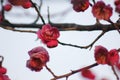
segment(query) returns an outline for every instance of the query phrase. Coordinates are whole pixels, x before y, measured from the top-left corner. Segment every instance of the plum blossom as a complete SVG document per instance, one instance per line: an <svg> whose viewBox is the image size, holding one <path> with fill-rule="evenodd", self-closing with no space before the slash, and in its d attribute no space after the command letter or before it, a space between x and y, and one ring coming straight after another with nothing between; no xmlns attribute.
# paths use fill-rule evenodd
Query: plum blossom
<svg viewBox="0 0 120 80"><path fill-rule="evenodd" d="M95 49L94 53L95 59L98 64L103 64L114 65L118 64L119 60L119 55L117 50L115 49L111 49L109 52L105 47L98 45L100 46L96 46Z"/></svg>
<svg viewBox="0 0 120 80"><path fill-rule="evenodd" d="M112 10L113 10L111 6L110 5L106 5L103 1L99 1L93 5L92 10L93 16L100 20L102 19L105 20L110 20L110 18L112 15Z"/></svg>
<svg viewBox="0 0 120 80"><path fill-rule="evenodd" d="M71 0L71 2L73 5L73 9L77 12L82 12L80 11L84 12L87 8L88 9L90 2L89 4L89 0Z"/></svg>
<svg viewBox="0 0 120 80"><path fill-rule="evenodd" d="M93 79L91 80L95 79L95 75L91 70L87 69L85 71L84 69L81 73L82 76L89 79Z"/></svg>
<svg viewBox="0 0 120 80"><path fill-rule="evenodd" d="M95 53L94 57L95 55L95 60L96 60L98 64L107 64L107 55L108 51L105 47L98 45L100 46L96 46L95 49L94 53L95 51L94 55Z"/></svg>
<svg viewBox="0 0 120 80"><path fill-rule="evenodd" d="M114 5L115 3L115 11L118 13L120 13L120 0L115 0Z"/></svg>
<svg viewBox="0 0 120 80"><path fill-rule="evenodd" d="M6 68L1 66L0 69L0 74L6 74L7 73L7 69Z"/></svg>
<svg viewBox="0 0 120 80"><path fill-rule="evenodd" d="M109 66L110 65L114 65L118 64L119 60L119 55L117 50L115 49L113 49L109 51L108 54L107 58Z"/></svg>
<svg viewBox="0 0 120 80"><path fill-rule="evenodd" d="M28 59L27 62L26 66L33 71L37 71L35 72L41 71L41 70L43 67L43 65L44 67L49 60L49 56L48 53L45 48L38 46L40 47L36 47L29 51L28 53L30 57L29 61Z"/></svg>
<svg viewBox="0 0 120 80"><path fill-rule="evenodd" d="M8 0L12 5L16 5L17 6L22 5L29 1L30 0Z"/></svg>
<svg viewBox="0 0 120 80"><path fill-rule="evenodd" d="M8 0L8 2L15 6L21 6L26 9L32 7L32 2L31 4L30 0Z"/></svg>
<svg viewBox="0 0 120 80"><path fill-rule="evenodd" d="M4 8L5 11L10 11L12 9L12 5L10 4L5 4L3 8Z"/></svg>
<svg viewBox="0 0 120 80"><path fill-rule="evenodd" d="M9 75L5 75L4 73L4 75L0 73L0 80L12 80L7 76Z"/></svg>
<svg viewBox="0 0 120 80"><path fill-rule="evenodd" d="M60 34L57 28L55 27L53 27L49 24L45 24L47 25L43 25L41 30L40 28L37 32L37 35L39 39L41 39L43 43L47 45L47 47L52 48L52 47L56 47L58 44L58 40L57 40L60 35Z"/></svg>

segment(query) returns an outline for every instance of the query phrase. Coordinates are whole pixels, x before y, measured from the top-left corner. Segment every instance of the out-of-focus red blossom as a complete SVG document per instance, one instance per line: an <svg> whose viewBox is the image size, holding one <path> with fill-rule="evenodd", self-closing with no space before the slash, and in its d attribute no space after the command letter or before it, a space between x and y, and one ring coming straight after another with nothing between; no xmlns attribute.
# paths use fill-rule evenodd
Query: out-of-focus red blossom
<svg viewBox="0 0 120 80"><path fill-rule="evenodd" d="M107 64L107 56L108 50L102 46L96 46L95 49L94 53L95 51L94 55L95 53L94 57L95 55L95 60L96 60L98 64Z"/></svg>
<svg viewBox="0 0 120 80"><path fill-rule="evenodd" d="M116 66L120 71L120 64L119 62Z"/></svg>
<svg viewBox="0 0 120 80"><path fill-rule="evenodd" d="M21 6L26 9L27 9L31 7L32 5L33 4L29 1L27 2L23 5Z"/></svg>
<svg viewBox="0 0 120 80"><path fill-rule="evenodd" d="M108 54L107 58L109 66L110 65L114 65L118 64L119 60L119 55L117 50L115 49L113 49L109 51Z"/></svg>
<svg viewBox="0 0 120 80"><path fill-rule="evenodd" d="M7 70L5 67L0 67L0 73L2 74L6 74Z"/></svg>
<svg viewBox="0 0 120 80"><path fill-rule="evenodd" d="M27 62L26 66L33 71L37 71L36 72L40 71L43 67L43 66L47 65L46 64L49 60L49 56L47 51L45 51L47 50L42 47L35 47L35 48L29 51L28 53L30 57L29 61L28 59Z"/></svg>
<svg viewBox="0 0 120 80"><path fill-rule="evenodd" d="M95 55L95 60L96 60L98 64L103 64L114 65L118 64L119 60L119 57L118 50L114 49L111 49L109 52L105 47L101 46L96 46L95 49L94 55L95 53L94 57Z"/></svg>
<svg viewBox="0 0 120 80"><path fill-rule="evenodd" d="M118 13L120 13L120 0L115 0L114 5L115 3L115 11Z"/></svg>
<svg viewBox="0 0 120 80"><path fill-rule="evenodd" d="M93 5L92 10L93 16L100 20L102 19L105 20L110 20L110 16L111 17L113 12L111 11L113 10L111 6L110 5L106 5L103 1L99 1Z"/></svg>
<svg viewBox="0 0 120 80"><path fill-rule="evenodd" d="M0 80L12 80L6 75L0 74Z"/></svg>
<svg viewBox="0 0 120 80"><path fill-rule="evenodd" d="M57 46L58 45L58 41L57 40L54 40L47 42L47 47L52 48Z"/></svg>
<svg viewBox="0 0 120 80"><path fill-rule="evenodd" d="M18 6L23 5L30 0L7 0L13 5L14 5Z"/></svg>
<svg viewBox="0 0 120 80"><path fill-rule="evenodd" d="M1 13L0 11L0 24L3 20L2 11Z"/></svg>
<svg viewBox="0 0 120 80"><path fill-rule="evenodd" d="M88 9L90 2L89 4L89 0L71 0L71 2L73 5L73 9L77 12L83 11L81 12L83 12L87 9Z"/></svg>
<svg viewBox="0 0 120 80"><path fill-rule="evenodd" d="M103 80L108 80L110 79L104 78L100 79Z"/></svg>
<svg viewBox="0 0 120 80"><path fill-rule="evenodd" d="M37 32L37 35L39 39L41 39L44 44L47 44L48 47L56 47L58 44L58 40L57 40L60 35L60 34L57 28L55 27L53 27L49 24L45 24L47 25L43 25L41 31L40 28Z"/></svg>
<svg viewBox="0 0 120 80"><path fill-rule="evenodd" d="M8 4L4 5L4 10L6 11L10 11L12 9L12 5L11 4Z"/></svg>
<svg viewBox="0 0 120 80"><path fill-rule="evenodd" d="M88 70L83 70L81 73L82 76L89 79L93 79L91 80L95 79L95 75L92 71L87 69Z"/></svg>

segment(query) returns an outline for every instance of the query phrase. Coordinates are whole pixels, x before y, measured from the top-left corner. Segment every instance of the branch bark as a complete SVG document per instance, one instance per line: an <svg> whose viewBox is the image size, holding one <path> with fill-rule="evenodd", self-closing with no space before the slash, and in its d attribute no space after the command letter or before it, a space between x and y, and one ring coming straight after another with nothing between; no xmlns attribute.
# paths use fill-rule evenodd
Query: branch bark
<svg viewBox="0 0 120 80"><path fill-rule="evenodd" d="M59 76L54 77L56 78L54 78L50 80L56 80L62 78L67 78L72 75L78 72L81 72L82 70L89 69L93 67L98 66L97 62L96 64L95 62L94 64L87 66L86 67L75 70L74 70L69 73L64 74Z"/></svg>
<svg viewBox="0 0 120 80"><path fill-rule="evenodd" d="M61 31L99 31L97 30L107 31L116 30L116 28L111 24L101 24L87 25L82 25L71 23L51 23L52 26L56 27ZM1 26L3 27L8 26L12 28L33 28L34 29L41 28L43 24L18 24L10 23L6 21L5 22L1 22L0 25ZM120 30L120 23L115 23L115 25L117 25Z"/></svg>

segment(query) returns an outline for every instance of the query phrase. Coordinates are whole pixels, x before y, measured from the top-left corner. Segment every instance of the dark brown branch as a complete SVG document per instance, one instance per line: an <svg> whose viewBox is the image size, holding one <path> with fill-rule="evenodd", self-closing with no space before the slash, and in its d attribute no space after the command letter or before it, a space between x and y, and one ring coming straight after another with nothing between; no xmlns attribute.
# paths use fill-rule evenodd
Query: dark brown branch
<svg viewBox="0 0 120 80"><path fill-rule="evenodd" d="M1 67L4 60L4 57L0 55L0 67Z"/></svg>
<svg viewBox="0 0 120 80"><path fill-rule="evenodd" d="M120 48L119 47L118 52L120 52Z"/></svg>
<svg viewBox="0 0 120 80"><path fill-rule="evenodd" d="M120 34L120 31L118 26L112 22L112 20L107 21L109 22L115 27L119 34Z"/></svg>
<svg viewBox="0 0 120 80"><path fill-rule="evenodd" d="M117 79L118 80L119 80L119 78L115 70L113 65L111 65L113 71Z"/></svg>
<svg viewBox="0 0 120 80"><path fill-rule="evenodd" d="M38 10L41 11L41 9L43 2L44 1L40 0L40 6L38 6ZM34 20L33 24L37 22L39 19L39 15L37 15L37 17L35 21Z"/></svg>
<svg viewBox="0 0 120 80"><path fill-rule="evenodd" d="M103 31L92 43L85 47L90 47L91 50L92 47L95 43L96 42L107 32Z"/></svg>
<svg viewBox="0 0 120 80"><path fill-rule="evenodd" d="M7 30L9 30L19 32L23 32L32 33L36 33L36 31L28 30L20 30L7 26L0 26L3 28Z"/></svg>
<svg viewBox="0 0 120 80"><path fill-rule="evenodd" d="M82 48L86 49L90 47L90 50L95 43L96 42L105 34L105 31L103 31L92 43L86 46L80 46L71 44L65 43L58 41L58 43L62 45L74 47L84 49Z"/></svg>
<svg viewBox="0 0 120 80"><path fill-rule="evenodd" d="M58 41L58 43L64 46L69 46L79 48L83 49L83 48L87 49L88 47L75 45L71 44L65 43Z"/></svg>
<svg viewBox="0 0 120 80"><path fill-rule="evenodd" d="M100 30L104 31L102 30L107 31L116 30L116 28L111 24L101 24L87 25L81 25L69 23L55 23L57 24L52 23L52 25L56 27L61 31L93 31ZM43 24L13 24L12 22L12 24L8 22L2 22L1 24L0 22L0 26L8 26L14 28L41 28ZM116 23L114 24L117 25L119 28L120 30L120 24Z"/></svg>
<svg viewBox="0 0 120 80"><path fill-rule="evenodd" d="M45 23L45 22L38 9L34 3L33 4L32 0L30 0L30 1L35 9L37 13L41 19L43 23L44 25Z"/></svg>
<svg viewBox="0 0 120 80"><path fill-rule="evenodd" d="M47 65L45 65L46 69L52 74L55 79L56 77L56 76L52 71Z"/></svg>
<svg viewBox="0 0 120 80"><path fill-rule="evenodd" d="M89 69L98 65L99 64L95 63L94 64L87 66L83 68L71 71L70 73L64 74L60 76L57 76L54 78L50 80L56 80L62 78L67 78L72 75L76 73L83 71L81 70Z"/></svg>

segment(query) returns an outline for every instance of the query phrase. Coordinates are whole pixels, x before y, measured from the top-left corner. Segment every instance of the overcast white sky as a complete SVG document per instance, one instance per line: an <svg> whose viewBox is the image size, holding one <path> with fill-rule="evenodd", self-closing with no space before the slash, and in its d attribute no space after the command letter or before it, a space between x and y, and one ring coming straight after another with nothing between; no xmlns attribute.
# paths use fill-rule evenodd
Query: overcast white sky
<svg viewBox="0 0 120 80"><path fill-rule="evenodd" d="M35 34L29 33L23 33L10 31L0 28L0 37L1 35L0 42L0 55L3 55L5 58L3 65L8 69L8 73L7 73L11 79L12 80L49 80L53 77L52 76L45 68L40 72L33 72L27 68L26 67L26 60L30 59L27 52L31 49L38 46L44 46L48 51L50 56L50 60L48 63L48 67L49 67L58 75L59 75L70 72L70 70L74 70L82 67L85 66L95 63L94 57L93 52L94 54L94 46L97 45L102 45L108 49L116 48L120 48L120 42L119 44L120 38L120 37L117 31L111 31L107 33L101 38L97 41L91 50L91 51L83 49L73 48L74 47L63 46L59 45L58 47L51 49L48 48L38 40L37 42L36 40L37 36ZM101 32L102 31L94 31L90 32L84 31L85 32L75 31L63 32L65 31L59 33L61 34L59 40L62 42L70 43L78 45L87 45L93 41ZM88 9L88 10L83 13L77 13L72 10L67 14L65 15L58 15L53 18L51 18L52 21L57 23L59 22L68 23L74 23L86 25L93 24L95 23L95 20L90 12L91 12L91 8ZM17 23L21 22L22 23L26 23L24 22L30 23L35 20L35 14L37 14L33 11L30 11L34 9L24 10L24 13L21 10L21 8L18 12L19 7L16 11L13 10L10 12L5 13L8 15L7 17L11 22ZM50 12L51 14L55 13L60 12L67 9L72 6L69 2L65 1L61 2L62 3L54 2L54 0L49 0L45 2L44 3L42 9L42 14L47 14L47 9L48 5L50 8ZM96 75L96 80L100 80L100 79L105 77L109 79L107 80L115 80L115 77L110 67L106 65L99 65L99 66L92 68L92 69ZM69 80L87 80L83 78L82 78L79 73L70 77ZM26 14L18 18L17 15L13 16L10 14L16 14L14 13L24 14ZM116 20L117 18L117 14L116 14L110 19ZM112 3L113 0L106 0L106 2L111 3ZM31 17L29 14L31 14L32 13ZM62 80L66 80L64 79L59 79ZM103 23L107 23L105 22L103 21ZM11 15L9 16L8 14L9 14Z"/></svg>

